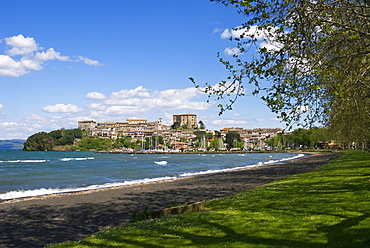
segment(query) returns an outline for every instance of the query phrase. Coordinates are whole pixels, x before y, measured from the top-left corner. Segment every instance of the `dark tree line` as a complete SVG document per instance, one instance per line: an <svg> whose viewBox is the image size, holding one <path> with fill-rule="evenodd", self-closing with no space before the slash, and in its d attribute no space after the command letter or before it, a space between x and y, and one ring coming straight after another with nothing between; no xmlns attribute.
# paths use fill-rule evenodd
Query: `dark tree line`
<svg viewBox="0 0 370 248"><path fill-rule="evenodd" d="M23 151L48 151L53 150L56 146L60 146L73 145L76 139L82 139L82 131L79 129L74 129L66 130L62 129L60 130L55 130L48 133L46 132L42 132L36 133L27 138L26 143L25 141Z"/></svg>
<svg viewBox="0 0 370 248"><path fill-rule="evenodd" d="M316 128L307 129L299 128L290 133L286 134L282 133L279 133L274 137L268 140L267 141L268 145L282 149L289 148L296 148L294 149L303 148L320 148L320 145L327 143L331 141L332 133L331 135L327 128L320 128L314 127ZM326 147L321 147L322 149Z"/></svg>

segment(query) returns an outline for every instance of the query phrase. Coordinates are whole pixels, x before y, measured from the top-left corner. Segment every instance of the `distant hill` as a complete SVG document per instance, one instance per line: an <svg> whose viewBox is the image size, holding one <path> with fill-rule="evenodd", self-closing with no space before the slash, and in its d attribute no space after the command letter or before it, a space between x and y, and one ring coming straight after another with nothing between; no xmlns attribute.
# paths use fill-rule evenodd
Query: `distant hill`
<svg viewBox="0 0 370 248"><path fill-rule="evenodd" d="M3 149L23 149L23 144L25 141L26 140L14 139L12 140L0 140L0 150Z"/></svg>

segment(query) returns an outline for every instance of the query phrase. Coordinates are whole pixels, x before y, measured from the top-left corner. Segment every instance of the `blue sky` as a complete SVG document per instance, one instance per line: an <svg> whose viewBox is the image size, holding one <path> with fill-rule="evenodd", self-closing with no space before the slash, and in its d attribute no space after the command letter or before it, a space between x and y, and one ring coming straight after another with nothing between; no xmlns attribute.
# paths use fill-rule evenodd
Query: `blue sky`
<svg viewBox="0 0 370 248"><path fill-rule="evenodd" d="M79 120L92 119L99 122L112 121L124 121L130 118L143 118L153 122L161 117L166 124L172 124L172 114L193 113L206 124L207 129L216 130L226 127L241 127L246 128L269 127L285 127L259 98L254 96L246 96L239 99L232 110L218 117L217 101L206 103L207 97L193 87L189 77L193 77L200 84L206 83L215 84L229 76L217 57L219 51L226 60L232 56L226 52L236 46L227 37L231 29L243 23L243 16L237 14L235 8L228 7L205 0L163 0L159 1L93 0L22 0L7 1L0 0L0 80L0 139L26 138L33 133L64 128L76 128Z"/></svg>

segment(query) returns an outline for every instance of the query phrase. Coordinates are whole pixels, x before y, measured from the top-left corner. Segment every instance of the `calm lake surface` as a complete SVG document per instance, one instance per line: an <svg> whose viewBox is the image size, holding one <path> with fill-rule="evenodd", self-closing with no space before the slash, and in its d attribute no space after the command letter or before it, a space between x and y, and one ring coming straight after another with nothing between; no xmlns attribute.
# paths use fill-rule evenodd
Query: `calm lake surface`
<svg viewBox="0 0 370 248"><path fill-rule="evenodd" d="M296 158L305 155L294 153L261 153L239 154L99 154L91 152L28 152L16 150L0 150L0 199L11 199L32 196L67 192L71 192L117 186L150 182L211 173L216 173L262 165Z"/></svg>

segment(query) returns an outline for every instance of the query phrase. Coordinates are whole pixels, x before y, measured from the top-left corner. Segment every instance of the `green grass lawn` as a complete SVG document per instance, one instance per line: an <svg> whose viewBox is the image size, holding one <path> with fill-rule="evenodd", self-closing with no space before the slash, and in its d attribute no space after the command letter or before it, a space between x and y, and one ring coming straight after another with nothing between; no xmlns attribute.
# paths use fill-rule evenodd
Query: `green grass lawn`
<svg viewBox="0 0 370 248"><path fill-rule="evenodd" d="M65 243L52 247L191 247L330 247L370 247L370 152L352 151L343 151L343 155L334 159L327 165L317 170L295 176L231 196L205 203L208 212L191 213L145 221L130 225L98 233L78 242Z"/></svg>

